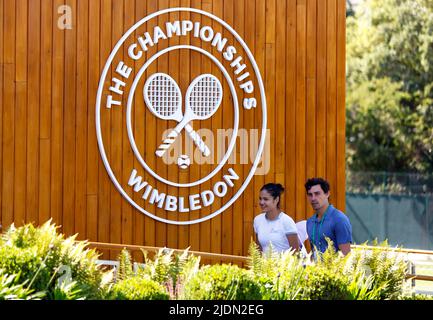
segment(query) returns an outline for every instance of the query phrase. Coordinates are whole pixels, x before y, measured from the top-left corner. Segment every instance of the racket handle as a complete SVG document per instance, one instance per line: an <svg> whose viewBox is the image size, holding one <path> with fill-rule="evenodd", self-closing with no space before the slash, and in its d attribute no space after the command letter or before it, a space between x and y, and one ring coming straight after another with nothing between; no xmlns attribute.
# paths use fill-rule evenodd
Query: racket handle
<svg viewBox="0 0 433 320"><path fill-rule="evenodd" d="M178 135L179 134L175 131L177 130L171 130L171 131L167 137L163 141L156 151L155 153L158 157L162 157L167 150L168 150L171 145L176 139Z"/></svg>
<svg viewBox="0 0 433 320"><path fill-rule="evenodd" d="M210 150L206 144L205 144L201 138L193 129L190 124L185 125L185 129L188 133L191 138L195 144L197 146L204 156L209 156L210 154Z"/></svg>

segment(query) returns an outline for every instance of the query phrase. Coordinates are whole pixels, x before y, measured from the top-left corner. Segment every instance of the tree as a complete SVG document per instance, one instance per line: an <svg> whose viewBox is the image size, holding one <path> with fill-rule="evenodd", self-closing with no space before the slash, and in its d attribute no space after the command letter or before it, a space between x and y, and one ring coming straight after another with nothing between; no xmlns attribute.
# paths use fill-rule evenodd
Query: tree
<svg viewBox="0 0 433 320"><path fill-rule="evenodd" d="M347 151L347 162L349 170L358 171L414 171L429 174L433 169L433 5L431 0L367 0L357 5L354 16L347 17Z"/></svg>

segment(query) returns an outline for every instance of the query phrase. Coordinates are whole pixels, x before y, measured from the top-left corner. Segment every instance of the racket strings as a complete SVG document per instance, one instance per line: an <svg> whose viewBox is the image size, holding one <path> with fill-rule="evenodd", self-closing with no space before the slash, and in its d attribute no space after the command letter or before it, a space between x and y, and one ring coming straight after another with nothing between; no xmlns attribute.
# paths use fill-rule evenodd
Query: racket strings
<svg viewBox="0 0 433 320"><path fill-rule="evenodd" d="M211 114L219 105L222 95L221 88L218 82L214 78L210 77L204 77L197 82L191 92L189 99L189 104L193 113L197 116L201 117L205 117Z"/></svg>
<svg viewBox="0 0 433 320"><path fill-rule="evenodd" d="M155 112L161 116L166 117L172 116L178 109L181 98L177 87L170 78L159 75L151 80L148 85L147 90L147 94L152 108Z"/></svg>

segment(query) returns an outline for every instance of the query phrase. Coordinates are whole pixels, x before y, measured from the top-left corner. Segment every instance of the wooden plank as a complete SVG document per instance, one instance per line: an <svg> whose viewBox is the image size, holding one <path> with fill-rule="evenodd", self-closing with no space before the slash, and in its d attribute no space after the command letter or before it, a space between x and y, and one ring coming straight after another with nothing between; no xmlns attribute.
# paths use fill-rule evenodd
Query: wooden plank
<svg viewBox="0 0 433 320"><path fill-rule="evenodd" d="M306 36L307 40L306 59L306 75L307 79L306 86L306 146L306 178L313 178L316 174L316 88L316 63L317 51L316 46L317 40L316 36L317 26L317 4L316 0L307 0L307 31ZM308 204L305 205L308 209Z"/></svg>
<svg viewBox="0 0 433 320"><path fill-rule="evenodd" d="M4 3L4 20L3 24L4 32L3 43L4 41L3 50L3 60L5 64L11 64L15 63L16 39L15 40L16 32L16 0L5 0Z"/></svg>
<svg viewBox="0 0 433 320"><path fill-rule="evenodd" d="M63 98L64 94L64 60L65 46L64 31L59 29L56 23L53 23L53 69L52 82L57 85L52 87L52 105L51 120L52 124L51 131L51 143L52 141L51 155L51 216L57 225L62 225L63 215L63 114L64 102ZM52 9L53 11L53 17L57 15L57 8L63 4L63 0L54 0Z"/></svg>
<svg viewBox="0 0 433 320"><path fill-rule="evenodd" d="M318 155L316 163L316 173L318 177L326 177L327 150L326 145L327 108L326 102L327 96L327 82L326 78L327 66L327 10L326 1L317 1L317 103L316 134L316 154Z"/></svg>
<svg viewBox="0 0 433 320"><path fill-rule="evenodd" d="M27 89L27 1L17 1L16 6L16 23L22 27L16 29L16 41L15 78L16 82L15 89L15 99L16 109L14 113L15 130L14 135L14 145L19 146L14 155L14 159L15 165L13 166L15 173L13 176L15 181L14 185L12 202L11 204L14 208L14 222L17 218L17 225L22 225L26 220L26 201L25 183L26 171L25 167L26 163L26 155L21 151L27 147L20 144L25 143L26 127L27 122L26 117L20 118L18 117L26 114L27 104L27 99L26 95ZM22 136L24 136L24 142L20 141ZM22 179L18 182L17 178Z"/></svg>
<svg viewBox="0 0 433 320"><path fill-rule="evenodd" d="M158 246L165 246L167 242L167 224L163 223L157 222L156 226L156 230L155 237L156 235L155 244ZM157 59L157 66L158 72L169 73L168 55L164 55ZM157 126L155 139L157 145L162 140L163 134L169 127L166 121L160 122ZM168 177L167 165L161 160L163 159L158 159L156 165L156 169L159 174ZM168 0L158 0L158 9L160 10L168 7ZM167 185L163 184L157 184L159 192L167 193ZM163 49L168 46L166 42L161 42L156 46L158 51ZM160 15L157 20L158 25L163 25L165 21L166 17ZM160 210L158 214L161 218L167 218L167 213L161 210Z"/></svg>
<svg viewBox="0 0 433 320"><path fill-rule="evenodd" d="M0 15L1 19L0 26L0 103L0 147L2 147L2 141L3 133L2 135L3 117L3 87L4 65L4 25L3 23L5 19L4 5L4 1L0 1ZM0 150L0 225L2 224L2 213L1 209L2 205L2 194L1 190L2 190L1 184L2 180L2 159L3 155ZM0 227L0 232L2 232L2 228Z"/></svg>
<svg viewBox="0 0 433 320"><path fill-rule="evenodd" d="M263 80L265 82L265 57L266 29L266 15L262 13L266 12L266 6L265 1L255 0L255 20L256 24L255 29L255 50L253 54L255 58ZM258 199L259 194L261 187L265 184L265 179L263 174L255 175L254 182L254 192L255 198ZM255 128L262 128L262 117L255 117ZM260 213L260 209L258 205L258 201L256 200L254 203L254 210L255 216ZM272 137L270 131L268 130L267 133L268 136ZM268 111L270 107L268 101L267 100L267 105ZM258 146L259 140L254 143ZM265 97L268 98L267 92ZM269 129L269 124L268 123L267 128ZM266 157L262 157L262 159L266 159ZM263 163L260 165L263 166ZM259 139L261 138L259 135ZM266 93L266 87L265 90Z"/></svg>
<svg viewBox="0 0 433 320"><path fill-rule="evenodd" d="M278 0L276 4L276 22L275 63L276 67L275 76L275 147L274 155L275 159L274 165L275 176L274 181L283 185L286 191L282 195L280 201L280 205L283 211L294 219L295 219L295 212L289 210L285 205L286 203L287 193L290 192L290 188L286 184L285 174L286 168L286 137L285 133L286 127L285 121L286 117L286 95L284 94L286 85L286 22L286 0Z"/></svg>
<svg viewBox="0 0 433 320"><path fill-rule="evenodd" d="M288 156L286 158L286 178L285 176L286 184L285 207L287 211L297 218L302 218L302 213L296 211L296 161L295 157L296 151L296 60L296 27L297 23L296 8L296 0L291 0L287 1L286 14L287 19L286 24L286 69L286 84L285 88L286 96L286 101L285 126L286 149L285 151Z"/></svg>
<svg viewBox="0 0 433 320"><path fill-rule="evenodd" d="M27 67L28 71L27 112L27 117L32 120L27 122L27 160L26 185L27 189L26 194L26 221L34 222L37 226L39 223L39 215L38 211L39 207L39 150L39 116L40 94L40 73L41 37L40 33L41 27L41 10L39 1L30 1L28 9L29 10L28 21L29 32L28 35L28 63Z"/></svg>
<svg viewBox="0 0 433 320"><path fill-rule="evenodd" d="M3 82L4 76L4 64L0 64L0 117L0 146L3 147L3 108L4 84L4 80ZM0 226L2 223L2 187L3 159L3 153L0 149ZM0 228L0 232L2 232L1 227ZM3 40L1 39L0 39L1 42ZM0 7L2 7L1 4Z"/></svg>
<svg viewBox="0 0 433 320"><path fill-rule="evenodd" d="M95 104L99 81L100 73L102 70L105 61L100 62L100 53L101 41L100 37L101 27L101 20L100 1L98 0L89 1L89 38L92 41L89 41L88 66L88 105L91 106ZM86 189L88 195L94 195L98 193L98 167L100 156L96 138L95 117L94 109L90 108L89 107L87 117L88 134L87 157L87 184Z"/></svg>
<svg viewBox="0 0 433 320"><path fill-rule="evenodd" d="M64 96L65 100L64 105L64 123L63 130L64 134L63 139L64 146L63 159L64 170L63 173L64 177L63 192L63 218L64 232L67 236L75 233L74 227L75 225L75 214L76 184L75 177L76 173L75 166L76 144L75 138L76 134L76 76L75 78L77 63L76 57L77 41L77 14L72 14L72 29L66 29L65 34L65 68L64 72L65 82ZM76 12L76 0L70 0L65 3L71 7L72 12Z"/></svg>
<svg viewBox="0 0 433 320"><path fill-rule="evenodd" d="M346 46L346 7L340 0L337 4L337 73L336 77L337 85L337 130L336 128L337 136L337 158L336 162L337 180L337 185L333 188L336 190L337 194L336 204L339 209L345 211L345 191L346 187L345 170L345 125L346 121L345 116L345 93L346 89L345 84L345 76L346 72L345 68Z"/></svg>
<svg viewBox="0 0 433 320"><path fill-rule="evenodd" d="M86 193L87 153L87 129L88 99L88 63L89 41L89 0L80 0L77 2L76 15L77 48L76 53L77 58L76 73L76 128L75 142L76 146L75 163L75 185L76 187L74 232L78 234L78 239L87 239L86 230L87 221L86 219L87 211L86 207L87 201Z"/></svg>
<svg viewBox="0 0 433 320"><path fill-rule="evenodd" d="M15 151L14 180L13 199L11 202L14 207L14 221L18 227L26 223L26 221L35 222L30 219L26 219L26 169L27 159L26 155L27 127L27 82L17 82L15 89L15 99L16 103L14 116L15 128L15 133L14 145Z"/></svg>
<svg viewBox="0 0 433 320"><path fill-rule="evenodd" d="M111 210L110 206L111 200L111 190L114 186L111 181L103 164L101 161L98 167L99 172L98 201L98 241L109 241L110 237L110 214ZM100 34L99 32L101 42L100 49L100 55L101 67L104 66L112 49L112 32L112 0L108 0L106 1L101 1L101 5ZM104 112L101 121L102 135L104 138L105 151L108 157L111 153L111 137L110 133L111 113ZM107 73L107 77L106 81L111 81L112 77L112 69ZM105 251L103 254L107 259L109 256L109 252Z"/></svg>
<svg viewBox="0 0 433 320"><path fill-rule="evenodd" d="M16 0L16 25L17 23L16 32L16 52L15 50L16 58L16 62L15 77L16 81L27 81L27 55L28 49L27 45L28 9L28 0Z"/></svg>
<svg viewBox="0 0 433 320"><path fill-rule="evenodd" d="M110 110L111 116L110 130L111 138L111 148L109 157L110 161L110 166L117 177L121 177L122 167L122 138L121 140L123 123L123 108L113 108ZM116 188L111 187L110 206L110 233L110 242L121 242L121 202L123 198ZM124 0L112 1L112 33L111 37L112 45L113 47L123 35ZM112 63L113 69L123 60L123 53L120 49ZM118 78L120 77L112 70L112 76ZM114 259L117 257L110 252L110 259Z"/></svg>
<svg viewBox="0 0 433 320"><path fill-rule="evenodd" d="M212 233L211 226L211 222L208 220L200 223L200 250L205 251L210 250L211 243L209 242L211 237L207 236ZM194 145L192 149L193 151L194 159L200 163L198 171L201 178L207 173L209 166L203 161L203 157ZM205 73L209 73L211 67L208 59L204 56L200 54L198 58L194 63L200 64L200 70L201 74ZM209 121L194 121L194 129L200 132L200 130L206 130L209 126ZM201 1L201 9L208 12L212 12L212 3L209 1ZM201 25L205 26L207 25L211 25L211 21L208 17L200 16ZM208 181L204 182L196 189L200 192L211 187ZM210 207L200 209L200 217L206 216L210 214ZM206 44L200 39L198 39L198 46L206 49ZM206 259L203 263L207 263ZM196 76L194 75L191 80Z"/></svg>
<svg viewBox="0 0 433 320"><path fill-rule="evenodd" d="M145 150L152 145L155 145L155 141L151 138L153 134L147 133L147 129L152 128L152 131L155 131L155 126L151 124L147 125L152 120L145 117L145 108L146 108L142 99L136 99L134 102L134 131L136 143L139 150ZM142 244L155 243L155 227L153 219L149 219L143 214L134 209L133 222L134 227L133 230L134 234L133 239L133 243L138 244ZM145 3L144 2L136 1L135 10L135 21L139 20L150 12L157 11L157 1L149 1ZM147 31L148 22L137 29L135 39L140 35ZM141 195L135 193L133 196L134 201L140 204ZM134 70L138 71L142 65L142 61L136 61ZM134 168L142 168L136 157L134 157ZM149 183L155 187L155 179L149 179ZM144 55L143 59L147 59L150 54L149 52ZM149 71L156 66L153 63L149 68ZM144 142L145 136L150 138L145 143ZM148 209L148 205L146 203L143 208ZM149 165L154 168L155 166L150 163ZM143 76L147 76L146 72ZM136 253L135 258L138 257ZM140 260L142 255L139 256Z"/></svg>
<svg viewBox="0 0 433 320"><path fill-rule="evenodd" d="M210 219L200 223L200 251L207 251L211 250L211 239L214 241L218 241L218 238L214 238L213 231L211 227L211 223ZM194 150L193 154L195 159L200 159L200 177L204 177L211 167L205 162L202 156L194 145L193 151ZM201 73L207 73L211 72L211 67L210 60L206 57L204 55L200 55L200 59L196 62L201 64ZM205 120L203 121L197 121L193 122L195 130L206 129L211 127L211 120ZM202 1L201 5L201 9L207 12L213 12L212 3L209 1ZM211 187L210 181L206 181L200 185L199 192L210 189ZM204 25L211 26L211 19L202 15L201 20L201 24ZM209 207L200 209L200 217L207 216L211 213ZM205 45L200 38L200 47L205 47Z"/></svg>
<svg viewBox="0 0 433 320"><path fill-rule="evenodd" d="M1 176L2 186L2 200L1 204L2 218L1 223L5 231L13 221L13 203L8 199L13 199L14 177L14 118L15 96L15 63L16 59L15 55L16 49L16 2L11 0L4 2L4 21L3 26L4 30L3 43L3 72L2 117L2 172Z"/></svg>
<svg viewBox="0 0 433 320"><path fill-rule="evenodd" d="M180 61L179 50L175 50L168 53L168 67L169 73L178 84L180 81L180 72L181 74L180 65L181 65ZM171 224L167 226L167 246L173 248L179 248L178 241L178 232L181 227ZM168 178L169 176L171 181L179 181L179 170L176 164L167 165ZM167 186L167 194L177 197L179 196L179 188L170 186ZM167 15L166 21L174 21L179 20L180 16L178 12L174 12ZM176 7L180 7L180 0L170 0L165 3L168 7L172 8ZM179 44L179 37L172 37L165 41L167 43L168 41L168 46L174 46ZM181 140L179 142L186 138L186 134L182 134ZM180 218L175 216L170 219L180 220ZM170 217L169 213L167 216L169 219Z"/></svg>
<svg viewBox="0 0 433 320"><path fill-rule="evenodd" d="M275 146L277 137L276 126L276 70L276 45L275 41L276 25L276 5L275 0L266 1L266 35L265 42L266 40L265 63L265 77L264 79L268 110L267 108L267 120L270 137L269 151L270 149L270 170L265 176L265 183L274 182L275 180Z"/></svg>
<svg viewBox="0 0 433 320"><path fill-rule="evenodd" d="M190 82L190 77L191 59L190 50L180 50L180 56L179 58L182 63L179 64L179 86L185 89ZM190 246L190 237L189 239L191 225L186 225L184 226L179 226L178 231L178 248L186 248ZM190 174L189 170L187 171L181 171L179 174L179 179L180 183L186 183L190 182ZM188 196L188 190L185 188L179 188L179 197L184 197L185 200ZM187 12L180 12L180 19L185 20L189 20L191 15ZM190 7L190 0L181 0L180 3L181 7ZM189 37L183 37L180 39L182 44L190 44L190 40ZM184 220L190 220L190 215L186 212ZM187 142L185 140L181 150L185 150L185 146ZM181 91L184 93L186 91Z"/></svg>
<svg viewBox="0 0 433 320"><path fill-rule="evenodd" d="M147 157L145 158L151 168L156 168L157 159L153 155L160 142L160 138L157 139L156 135L157 119L152 115L146 112L147 108L142 98L135 101L135 126L136 142L139 150L145 150ZM141 213L137 212L135 214L137 228L136 229L136 238L135 243L144 244L148 245L156 242L156 238L157 230L156 226L157 222L153 219ZM142 12L151 13L158 11L158 1L150 1L145 4L141 10L137 1L136 12L138 14L136 21L145 16ZM153 19L140 28L136 36L152 29L157 25L157 19ZM158 71L157 64L156 61L149 66L147 71L142 77L146 77ZM154 212L154 207L146 201L144 207L148 212ZM147 53L145 59L156 53L156 48L152 47ZM156 186L157 180L152 177L148 180L152 186ZM139 70L143 63L142 61L137 61L135 70ZM138 204L142 201L140 195L134 195ZM134 162L135 167L142 168L136 159Z"/></svg>
<svg viewBox="0 0 433 320"><path fill-rule="evenodd" d="M206 167L211 171L210 167L215 168L218 162L218 146L217 131L223 127L222 118L223 111L221 112L223 105L221 105L219 111L212 116L211 121L210 128L213 135L213 143L208 144L212 152L210 157L212 158L211 165ZM222 252L222 218L223 212L210 220L211 238L210 248L211 252ZM212 13L218 17L223 17L224 13L224 0L213 1ZM219 78L223 87L223 93L226 84L225 79L219 76L220 75L220 71L216 64L212 63L210 73ZM220 208L222 203L221 198L217 197L207 213L208 214L212 213ZM218 23L213 20L211 25L216 34L218 32L224 35L224 28ZM210 189L218 180L217 175L210 180ZM218 56L219 52L217 50L213 49L211 53L215 56Z"/></svg>
<svg viewBox="0 0 433 320"><path fill-rule="evenodd" d="M318 42L317 35L317 0L307 0L307 18L306 16L307 22L307 32L306 36L307 40L307 56L306 73L307 79L316 79L317 59L317 40Z"/></svg>
<svg viewBox="0 0 433 320"><path fill-rule="evenodd" d="M86 188L87 200L86 221L87 219L86 234L87 238L91 240L96 241L98 237L98 188L99 184L98 177L100 160L100 155L96 139L95 116L95 109L91 107L95 105L96 97L97 92L101 66L100 61L100 39L99 35L100 31L100 0L91 0L89 3L89 38L88 59L88 103L89 107L87 113L87 157L86 162L87 166L86 175Z"/></svg>
<svg viewBox="0 0 433 320"><path fill-rule="evenodd" d="M40 139L48 139L51 135L51 111L52 103L51 105L52 91L52 56L53 40L52 36L53 20L53 14L52 10L53 0L41 1L41 51L40 66L41 70L40 93ZM49 155L43 155L43 158L50 156Z"/></svg>
<svg viewBox="0 0 433 320"><path fill-rule="evenodd" d="M1 21L0 25L0 66L4 64L4 23L3 23L5 19L4 5L4 1L1 1L0 4L0 15L2 23ZM2 91L2 87L0 85L0 92ZM2 77L2 74L0 74L0 77ZM1 214L0 212L0 216L1 218ZM1 99L1 95L0 97ZM0 201L1 203L1 199Z"/></svg>
<svg viewBox="0 0 433 320"><path fill-rule="evenodd" d="M90 195L90 194L86 196L86 216L87 226L86 231L87 239L96 239L98 235L98 218L97 220L98 214L98 195Z"/></svg>
<svg viewBox="0 0 433 320"><path fill-rule="evenodd" d="M200 53L191 50L190 57L190 75L191 77L185 85L182 92L186 92L186 90L191 80L193 79L201 73L201 64L196 62L200 60ZM189 229L189 242L191 246L191 250L201 250L200 246L202 227L201 229L201 224L192 224ZM199 166L195 165L190 167L190 172L189 181L195 181L200 179L200 173ZM201 0L191 0L190 4L192 8L201 9ZM191 37L190 40L191 45L200 47L200 40L194 37ZM199 218L201 216L196 212L190 212L189 217L190 220L194 220ZM191 14L191 20L199 22L201 21L200 16L196 14ZM196 129L199 129L198 125Z"/></svg>
<svg viewBox="0 0 433 320"><path fill-rule="evenodd" d="M284 93L286 85L286 35L286 0L278 0L276 4L276 24L275 28L276 38L275 42L276 46L276 50L275 63L277 67L275 73L276 81L275 88L276 86L275 109L275 162L274 162L276 174L283 174L286 170L286 139L285 134L286 126L285 122L286 114L286 97ZM285 186L284 174L281 179L282 180L275 179L276 182Z"/></svg>
<svg viewBox="0 0 433 320"><path fill-rule="evenodd" d="M336 53L336 9L336 0L327 0L327 126L326 130L327 134L327 168L326 177L330 184L331 188L331 195L335 192L334 196L331 196L330 203L335 203L337 195L335 191L337 187L336 170L336 129L337 125L336 120Z"/></svg>
<svg viewBox="0 0 433 320"><path fill-rule="evenodd" d="M316 115L316 79L312 78L308 78L306 82L306 122L307 126L306 139L306 179L311 178L316 176L316 120L319 115ZM304 191L305 194L305 188Z"/></svg>
<svg viewBox="0 0 433 320"><path fill-rule="evenodd" d="M218 112L212 116L210 125L213 136L213 143L208 144L213 146L211 149L211 159L212 170L214 169L222 156L219 151L221 146L219 144L218 133L221 132L221 129L225 128L223 119L225 112L220 112L230 109L223 109L231 106L227 104L228 85L216 64L212 63L211 69L211 73L217 77L221 82L223 89L223 101ZM213 252L222 252L225 250L223 242L224 233L223 222L225 211L210 220L211 237L210 250ZM221 18L225 16L224 9L226 3L222 0L214 1L212 11L214 15ZM207 215L216 211L222 207L223 203L222 198L216 197L209 210L206 213ZM213 20L212 27L216 32L222 33L223 37L228 37L229 34L222 25ZM219 175L215 175L210 181L210 185L206 185L210 188L217 183L219 179ZM217 50L213 49L212 54L218 58L219 53ZM209 166L207 166L207 170L211 170Z"/></svg>
<svg viewBox="0 0 433 320"><path fill-rule="evenodd" d="M14 198L14 161L15 155L14 151L15 131L15 89L15 68L13 64L7 64L4 66L3 109L3 122L2 153L3 151L2 160L2 205L1 209L2 213L2 225L4 230L6 230L14 220L13 212L14 208L13 201L8 200Z"/></svg>
<svg viewBox="0 0 433 320"><path fill-rule="evenodd" d="M233 225L234 213L233 206L231 206L221 214L221 228L222 226L221 235L221 252L229 254L233 252L234 248L234 232ZM222 19L232 26L234 22L234 1L224 0L223 6ZM229 89L225 82L223 82L223 97L222 106L223 110L230 110L227 108L232 108L232 102ZM231 128L233 121L233 116L232 112L223 112L221 119L223 129ZM224 30L223 36L228 39L228 43L235 43L235 38L226 30ZM223 205L225 199L219 200L214 204L219 206ZM225 68L231 68L228 64ZM228 195L232 196L232 190ZM213 211L217 208L213 207ZM203 250L201 246L199 250ZM217 181L213 180L214 184Z"/></svg>
<svg viewBox="0 0 433 320"><path fill-rule="evenodd" d="M52 88L52 67L53 63L52 54L53 45L52 30L53 25L52 0L49 0L41 2L41 41L40 63L39 61L41 71L40 76L40 99L39 110L40 114L39 119L39 135L40 139L39 146L39 183L38 216L40 223L47 221L51 216L50 204L51 200L51 141L51 130Z"/></svg>
<svg viewBox="0 0 433 320"><path fill-rule="evenodd" d="M200 250L207 251L211 250L212 242L216 242L218 248L218 242L221 243L221 235L218 229L213 230L212 225L212 219L199 224L200 226ZM194 146L194 159L200 159L200 177L204 176L211 171L211 168L208 161L202 156L198 149ZM210 73L212 69L212 64L210 60L202 54L201 57L201 62L199 59L197 63L201 63L201 73ZM209 119L204 121L197 121L193 124L196 130L207 130L212 127L212 120ZM202 1L201 5L201 9L208 12L213 12L213 5L212 1ZM200 185L199 190L200 192L211 189L212 180L204 182ZM212 26L212 19L201 15L201 22L203 26ZM200 217L211 215L211 207L207 207L200 210ZM200 45L202 48L206 48L206 44L200 40ZM220 14L224 14L220 7ZM232 10L232 6L230 6L230 10Z"/></svg>
<svg viewBox="0 0 433 320"><path fill-rule="evenodd" d="M38 211L38 215L39 223L42 224L49 220L51 216L50 213L50 178L51 162L50 164L51 140L49 139L40 139L39 144L39 188Z"/></svg>
<svg viewBox="0 0 433 320"><path fill-rule="evenodd" d="M306 0L300 0L297 4L297 18L296 45L297 49L296 56L297 63L296 70L296 167L296 220L299 220L298 215L303 216L306 209L306 201L304 185L306 178L306 172L305 168L306 158L306 80Z"/></svg>
<svg viewBox="0 0 433 320"><path fill-rule="evenodd" d="M133 215L138 213L125 199L122 199L121 206L122 215L121 216L121 233L122 243L130 244L133 243ZM123 122L122 135L122 163L123 163L122 180L123 186L129 178L130 174L130 168L133 167L133 155L131 150L129 147L129 141L126 128L126 113L123 111L123 117L122 124ZM130 28L135 22L135 0L125 0L123 13L124 15L124 31ZM128 58L127 47L134 42L132 36L125 42L124 55L125 63L132 66L132 62ZM127 194L132 198L133 194L133 190L126 189ZM125 94L122 106L126 106L127 97ZM130 75L131 79L134 75L134 71Z"/></svg>
<svg viewBox="0 0 433 320"><path fill-rule="evenodd" d="M253 235L253 222L255 211L254 203L256 202L256 198L253 180L251 181L245 190L243 198L243 235L244 253L248 252L248 248L251 242ZM245 1L245 35L244 39L251 52L254 52L255 48L255 1ZM251 130L255 130L254 121L254 112L249 113L245 112L243 121L244 127ZM251 150L256 142L252 133L248 134L248 153L251 154ZM244 168L243 175L245 178L248 174L249 168ZM249 161L253 160L248 156Z"/></svg>
<svg viewBox="0 0 433 320"><path fill-rule="evenodd" d="M266 5L265 9L266 15L266 44L274 44L276 40L276 0L269 0L271 1L266 1Z"/></svg>
<svg viewBox="0 0 433 320"><path fill-rule="evenodd" d="M233 203L233 220L232 224L233 240L233 247L232 251L227 253L241 256L248 247L248 245L243 243L244 237L243 233L244 229L243 223L244 219L243 215L244 211L243 205L242 196ZM234 2L233 21L231 24L239 35L244 39L245 27L245 0L239 0ZM236 160L233 166L234 171L240 176L241 181L244 181L245 177L242 170L244 165L240 164L241 158L241 154L243 151L240 143L236 151ZM245 128L243 121L244 119L242 115L247 111L242 108L242 93L239 97L240 111L241 115L239 123L239 128ZM247 58L246 54L241 53L246 64L250 65L249 61L246 60ZM230 188L230 197L234 196L233 188ZM232 106L232 103L228 104Z"/></svg>

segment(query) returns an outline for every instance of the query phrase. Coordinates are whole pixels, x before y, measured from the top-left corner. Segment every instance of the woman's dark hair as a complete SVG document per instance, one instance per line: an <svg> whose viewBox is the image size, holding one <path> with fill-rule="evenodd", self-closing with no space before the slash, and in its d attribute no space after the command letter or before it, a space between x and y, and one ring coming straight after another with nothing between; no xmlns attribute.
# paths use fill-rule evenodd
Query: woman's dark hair
<svg viewBox="0 0 433 320"><path fill-rule="evenodd" d="M281 194L283 193L284 189L284 188L281 184L269 183L267 184L266 184L259 190L261 191L265 190L275 199L278 197L280 197L279 201L281 198ZM280 206L280 200L277 205L278 209Z"/></svg>
<svg viewBox="0 0 433 320"><path fill-rule="evenodd" d="M316 185L320 185L322 189L325 194L329 192L330 188L329 182L322 178L309 178L305 184L305 188L307 193L312 187Z"/></svg>

